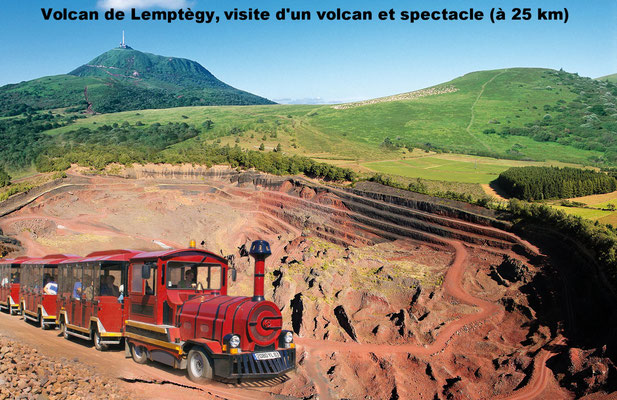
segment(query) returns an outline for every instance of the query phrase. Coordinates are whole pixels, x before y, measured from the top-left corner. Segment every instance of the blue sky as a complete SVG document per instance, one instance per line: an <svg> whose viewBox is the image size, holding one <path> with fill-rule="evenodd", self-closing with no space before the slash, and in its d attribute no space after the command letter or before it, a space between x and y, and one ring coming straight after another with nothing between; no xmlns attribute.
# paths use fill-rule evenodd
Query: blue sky
<svg viewBox="0 0 617 400"><path fill-rule="evenodd" d="M317 98L346 101L376 97L414 90L443 82L472 71L509 67L544 67L576 72L583 76L596 77L617 72L617 1L466 1L466 6L460 1L396 1L386 2L364 1L234 1L222 2L195 0L3 0L0 21L1 42L0 85L68 72L119 44L122 30L126 31L127 43L136 49L161 55L183 57L198 61L220 79L238 88L273 99L290 98ZM304 21L222 22L209 25L178 21L174 23L134 21L61 22L43 20L40 8L45 7L103 11L109 7L121 5L152 9L189 7L193 10L214 10L220 15L223 10L254 7L273 12L283 7L311 10L337 9L372 10L376 20L368 22L336 22ZM465 10L471 7L486 13L498 5L510 14L513 7L523 7L551 9L569 9L569 22L508 21L493 25L487 17L482 21L419 21L413 24L401 21L376 21L378 10Z"/></svg>

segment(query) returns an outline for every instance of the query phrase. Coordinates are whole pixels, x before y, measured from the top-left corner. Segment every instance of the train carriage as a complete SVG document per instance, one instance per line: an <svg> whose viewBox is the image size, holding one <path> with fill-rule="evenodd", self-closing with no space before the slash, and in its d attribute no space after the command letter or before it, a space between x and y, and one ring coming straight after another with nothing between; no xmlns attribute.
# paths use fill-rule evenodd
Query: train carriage
<svg viewBox="0 0 617 400"><path fill-rule="evenodd" d="M127 316L125 336L126 356L131 357L138 363L144 363L148 360L158 361L176 368L187 369L189 377L196 381L215 378L275 377L294 369L296 356L292 332L282 330L282 319L279 309L274 303L263 300L264 260L270 253L269 245L263 241L255 241L251 248L251 255L256 258L254 297L237 297L227 295L228 264L226 259L207 251L194 248L146 253L142 253L132 258L128 276L128 296L125 301ZM231 276L235 279L235 269Z"/></svg>
<svg viewBox="0 0 617 400"><path fill-rule="evenodd" d="M109 345L120 343L123 337L124 313L123 301L124 295L123 290L126 286L128 265L130 259L141 252L131 250L112 250L91 253L81 260L69 260L59 263L59 292L57 298L58 317L56 322L65 338L72 336L87 340L93 340L96 349L100 351L106 350Z"/></svg>
<svg viewBox="0 0 617 400"><path fill-rule="evenodd" d="M59 254L52 254L39 259L30 259L22 263L21 270L20 299L20 309L25 320L29 320L38 324L41 328L46 329L51 327L55 327L57 316L57 310L56 303L58 286L57 282L58 272L58 265L63 261L71 259L81 259L81 257L75 255Z"/></svg>
<svg viewBox="0 0 617 400"><path fill-rule="evenodd" d="M21 264L30 258L24 256L13 259L0 260L0 310L8 311L11 315L19 313L19 308L20 272Z"/></svg>

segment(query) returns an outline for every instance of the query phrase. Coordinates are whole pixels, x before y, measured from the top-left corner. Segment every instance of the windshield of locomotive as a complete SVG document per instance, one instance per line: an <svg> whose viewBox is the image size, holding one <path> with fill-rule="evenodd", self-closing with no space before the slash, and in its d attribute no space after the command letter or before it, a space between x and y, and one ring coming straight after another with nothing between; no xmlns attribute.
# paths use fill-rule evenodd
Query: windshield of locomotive
<svg viewBox="0 0 617 400"><path fill-rule="evenodd" d="M208 289L221 289L222 279L222 269L220 264L203 264L195 263L169 262L167 271L166 284L168 289L193 289L197 290Z"/></svg>

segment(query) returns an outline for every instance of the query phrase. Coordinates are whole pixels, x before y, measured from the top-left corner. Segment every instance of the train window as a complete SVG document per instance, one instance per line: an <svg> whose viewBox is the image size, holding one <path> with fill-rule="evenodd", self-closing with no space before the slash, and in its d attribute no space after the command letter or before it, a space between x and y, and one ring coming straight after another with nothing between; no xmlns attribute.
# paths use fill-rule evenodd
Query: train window
<svg viewBox="0 0 617 400"><path fill-rule="evenodd" d="M56 266L51 267L49 266L42 266L43 277L42 288L42 293L45 293L45 289L48 283L54 283L57 285L57 274L58 271ZM53 286L47 294L54 294ZM57 286L56 287L55 291L57 294Z"/></svg>
<svg viewBox="0 0 617 400"><path fill-rule="evenodd" d="M144 280L142 277L142 267L145 263L139 263L135 264L132 264L132 273L130 293L150 295L156 295L156 263L151 263L151 271L150 278Z"/></svg>
<svg viewBox="0 0 617 400"><path fill-rule="evenodd" d="M218 264L202 264L192 263L168 262L167 285L168 289L221 289L221 266Z"/></svg>
<svg viewBox="0 0 617 400"><path fill-rule="evenodd" d="M151 271L150 278L145 280L145 295L155 295L156 293L156 269L154 266Z"/></svg>
<svg viewBox="0 0 617 400"><path fill-rule="evenodd" d="M43 292L43 284L44 280L43 275L43 266L39 264L34 266L34 272L33 277L34 275L35 293L38 294L42 294Z"/></svg>
<svg viewBox="0 0 617 400"><path fill-rule="evenodd" d="M70 281L72 285L72 297L77 300L81 300L83 290L82 287L82 268L81 264L73 264L71 270L71 277Z"/></svg>
<svg viewBox="0 0 617 400"><path fill-rule="evenodd" d="M103 263L101 267L99 278L99 296L109 296L120 297L120 288L122 280L122 263Z"/></svg>
<svg viewBox="0 0 617 400"><path fill-rule="evenodd" d="M83 273L82 282L83 298L87 301L93 300L94 294L94 285L95 263L85 263L83 266Z"/></svg>
<svg viewBox="0 0 617 400"><path fill-rule="evenodd" d="M143 263L136 263L132 265L132 275L130 292L133 293L143 294L143 288L142 269Z"/></svg>
<svg viewBox="0 0 617 400"><path fill-rule="evenodd" d="M58 268L58 276L59 290L59 294L64 295L70 294L71 289L69 281L68 270L69 272L69 264L61 264Z"/></svg>

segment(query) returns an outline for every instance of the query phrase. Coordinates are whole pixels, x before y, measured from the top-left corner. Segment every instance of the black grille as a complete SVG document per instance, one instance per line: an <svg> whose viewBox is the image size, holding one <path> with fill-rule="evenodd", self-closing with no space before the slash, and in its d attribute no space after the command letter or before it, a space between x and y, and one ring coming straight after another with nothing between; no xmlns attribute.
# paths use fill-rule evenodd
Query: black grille
<svg viewBox="0 0 617 400"><path fill-rule="evenodd" d="M275 347L274 342L273 344L266 346L260 346L256 344L254 350L255 353L260 352L262 352L275 351Z"/></svg>
<svg viewBox="0 0 617 400"><path fill-rule="evenodd" d="M241 376L250 375L254 376L259 375L276 375L289 370L295 368L295 352L287 350L278 350L281 355L280 358L265 360L255 360L253 353L234 355L232 362L232 374Z"/></svg>

